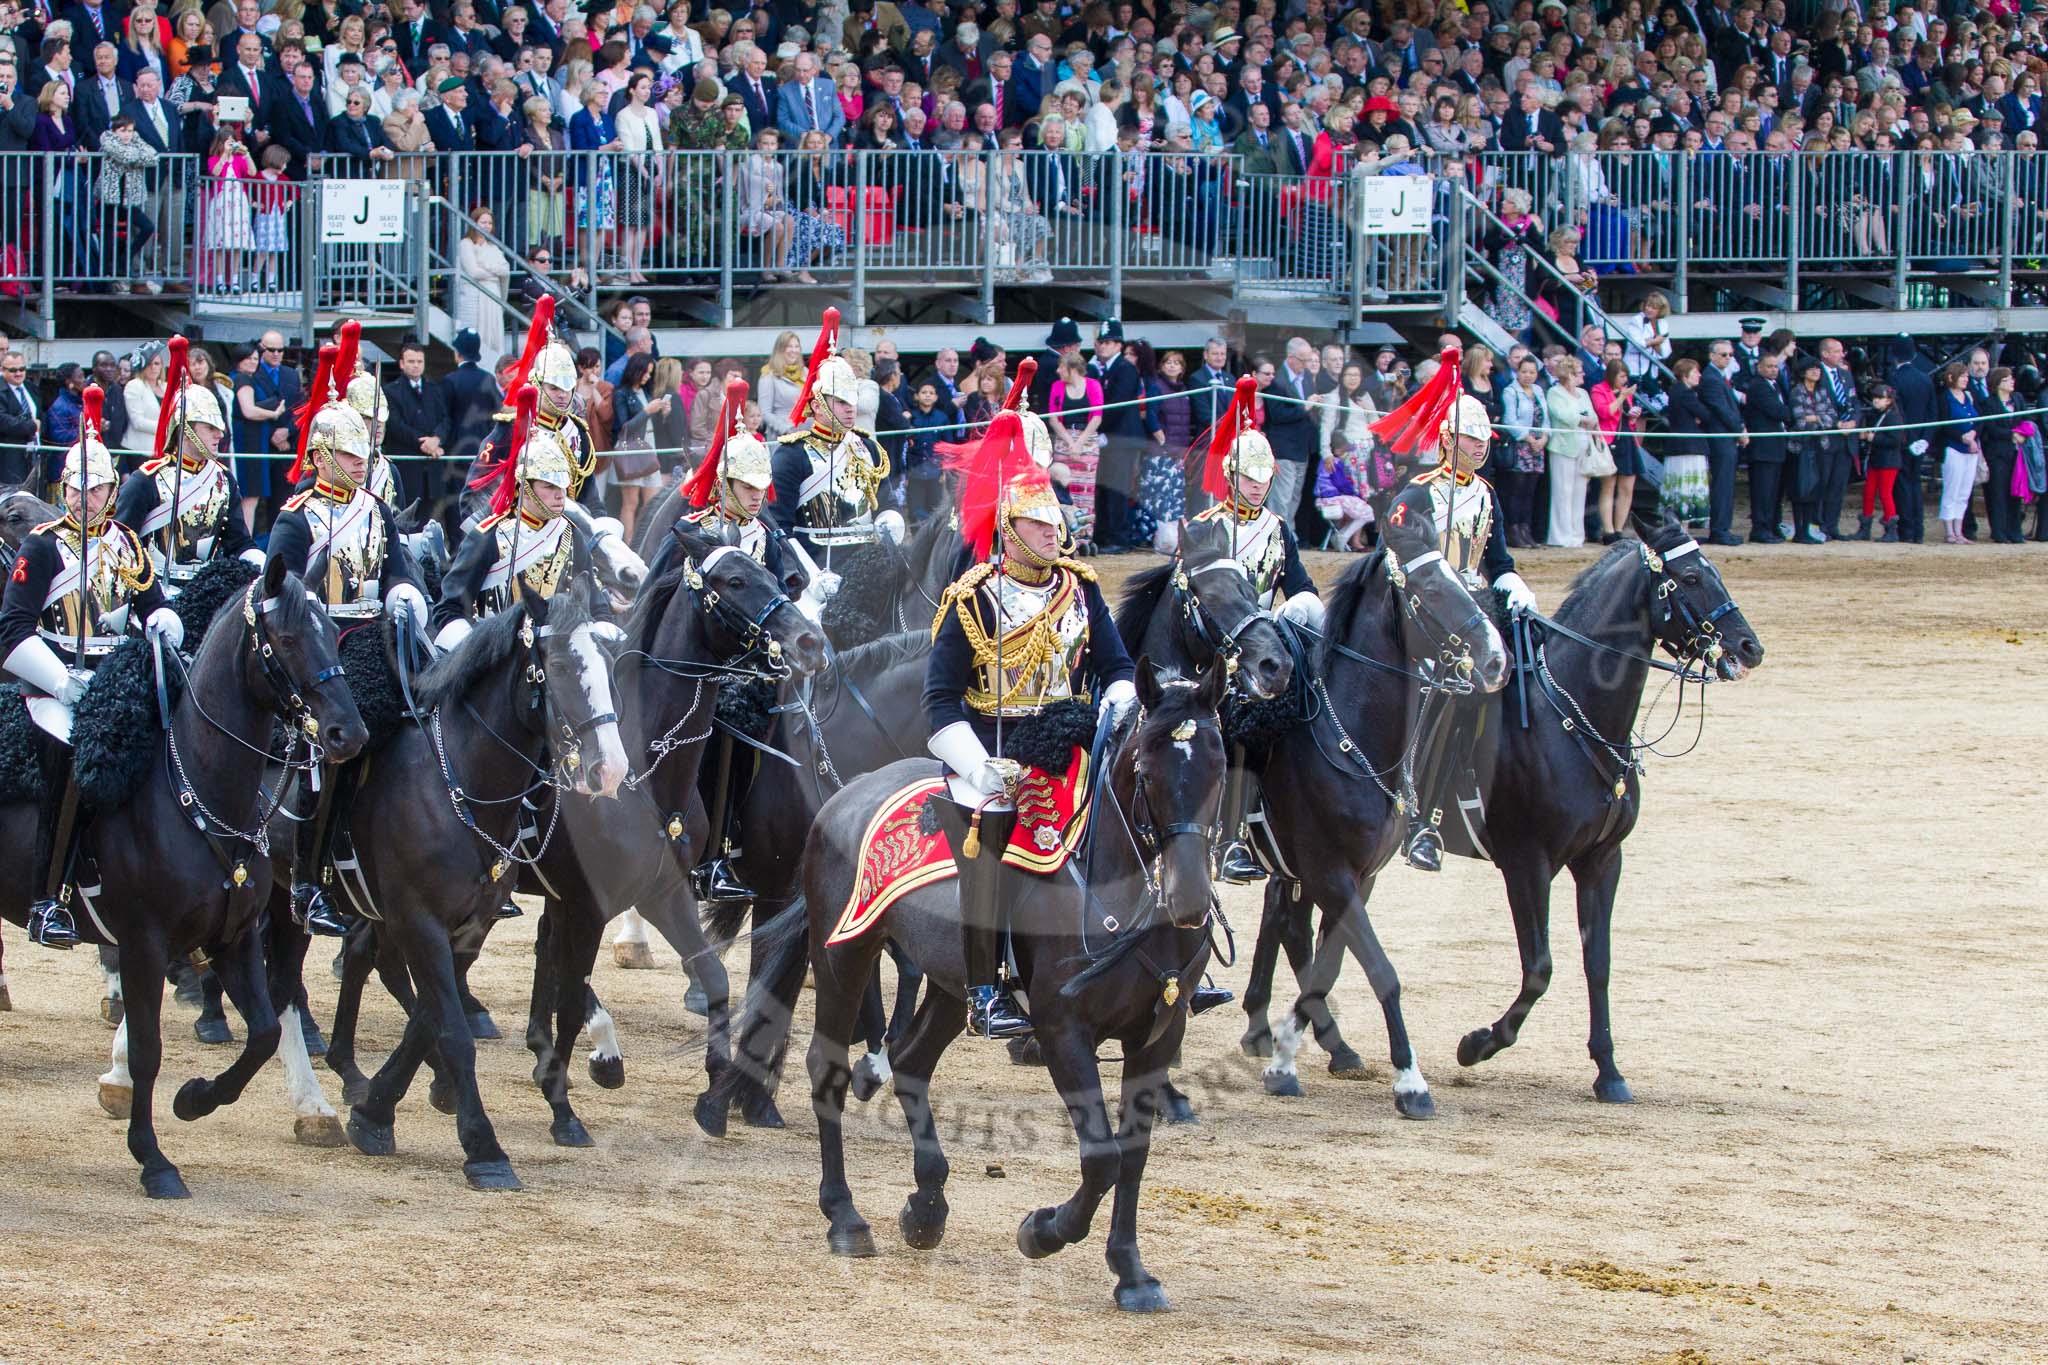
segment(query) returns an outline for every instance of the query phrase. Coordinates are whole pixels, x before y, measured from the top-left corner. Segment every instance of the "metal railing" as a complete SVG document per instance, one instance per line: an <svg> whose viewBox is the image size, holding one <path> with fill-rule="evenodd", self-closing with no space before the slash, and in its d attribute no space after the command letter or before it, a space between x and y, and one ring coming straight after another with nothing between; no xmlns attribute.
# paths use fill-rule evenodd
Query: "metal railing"
<svg viewBox="0 0 2048 1365"><path fill-rule="evenodd" d="M166 154L126 175L109 155L79 151L68 155L24 151L0 152L0 295L33 305L47 323L54 318L58 297L106 297L138 290L157 292L169 284L181 285L189 278L197 158Z"/></svg>

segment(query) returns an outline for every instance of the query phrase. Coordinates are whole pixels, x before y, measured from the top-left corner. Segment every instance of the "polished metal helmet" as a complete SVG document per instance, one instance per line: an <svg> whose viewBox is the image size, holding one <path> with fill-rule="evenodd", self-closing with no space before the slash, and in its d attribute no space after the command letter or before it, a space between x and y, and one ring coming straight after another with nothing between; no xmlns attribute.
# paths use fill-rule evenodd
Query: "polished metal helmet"
<svg viewBox="0 0 2048 1365"><path fill-rule="evenodd" d="M1017 475L1002 490L1001 519L1005 525L1014 521L1034 521L1054 527L1066 526L1065 513L1043 471L1035 467Z"/></svg>
<svg viewBox="0 0 2048 1365"><path fill-rule="evenodd" d="M1439 430L1440 447L1448 455L1452 444L1458 437L1469 435L1478 437L1482 442L1491 442L1493 429L1485 406L1469 393L1461 393L1457 401L1447 413Z"/></svg>
<svg viewBox="0 0 2048 1365"><path fill-rule="evenodd" d="M537 424L527 434L520 453L518 475L522 482L547 482L573 492L578 481L572 459L562 440L554 431Z"/></svg>
<svg viewBox="0 0 2048 1365"><path fill-rule="evenodd" d="M1027 408L1021 407L1016 410L1020 418L1026 446L1032 460L1040 469L1049 468L1054 458L1054 449L1048 428L1043 419Z"/></svg>
<svg viewBox="0 0 2048 1365"><path fill-rule="evenodd" d="M61 483L64 487L74 488L79 485L81 464L85 471L85 480L88 487L119 483L119 476L109 448L95 436L82 435L80 440L72 444L66 451L62 466Z"/></svg>
<svg viewBox="0 0 2048 1365"><path fill-rule="evenodd" d="M850 363L841 355L829 355L819 366L812 388L813 398L835 398L850 404L857 404L859 396L859 381Z"/></svg>
<svg viewBox="0 0 2048 1365"><path fill-rule="evenodd" d="M386 422L388 415L388 404L372 373L365 371L356 374L349 380L346 391L347 402L363 419L365 424Z"/></svg>
<svg viewBox="0 0 2048 1365"><path fill-rule="evenodd" d="M729 435L721 448L720 477L758 489L767 489L773 484L772 457L767 444L756 434L742 431Z"/></svg>
<svg viewBox="0 0 2048 1365"><path fill-rule="evenodd" d="M557 415L567 415L571 399L565 397L562 407L556 408L546 391L551 387L567 395L572 395L577 383L575 352L561 341L551 339L536 355L528 375L528 381L541 389L543 403Z"/></svg>
<svg viewBox="0 0 2048 1365"><path fill-rule="evenodd" d="M229 427L222 411L217 393L210 385L188 383L172 400L171 415L175 423L181 416L185 425L208 425L224 433Z"/></svg>
<svg viewBox="0 0 2048 1365"><path fill-rule="evenodd" d="M1233 442L1228 461L1231 478L1246 477L1263 482L1271 482L1278 466L1269 439L1257 429L1248 429L1238 433Z"/></svg>
<svg viewBox="0 0 2048 1365"><path fill-rule="evenodd" d="M308 450L317 458L338 453L347 453L368 460L371 455L371 445L367 428L361 415L345 401L330 401L322 406L313 416L307 439Z"/></svg>

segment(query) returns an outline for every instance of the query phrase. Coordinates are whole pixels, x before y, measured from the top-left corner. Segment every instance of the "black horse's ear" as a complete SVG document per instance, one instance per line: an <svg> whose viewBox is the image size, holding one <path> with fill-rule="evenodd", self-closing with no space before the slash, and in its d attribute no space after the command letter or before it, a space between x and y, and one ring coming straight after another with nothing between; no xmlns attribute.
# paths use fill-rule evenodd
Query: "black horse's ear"
<svg viewBox="0 0 2048 1365"><path fill-rule="evenodd" d="M422 513L422 499L416 498L393 516L394 525L403 535L411 535L420 530L424 523Z"/></svg>
<svg viewBox="0 0 2048 1365"><path fill-rule="evenodd" d="M1227 669L1216 665L1204 671L1201 676L1198 700L1201 709L1214 713L1220 706L1225 694L1228 678Z"/></svg>
<svg viewBox="0 0 2048 1365"><path fill-rule="evenodd" d="M1144 655L1137 661L1135 684L1141 706L1148 711L1156 708L1163 694L1155 669L1148 655Z"/></svg>
<svg viewBox="0 0 2048 1365"><path fill-rule="evenodd" d="M263 597L274 598L281 595L287 575L287 569L281 556L273 555L267 560L262 577Z"/></svg>
<svg viewBox="0 0 2048 1365"><path fill-rule="evenodd" d="M1670 530L1674 523L1669 513L1661 510L1659 516L1655 519L1647 518L1632 509L1629 515L1629 525L1638 538L1647 544L1655 544Z"/></svg>
<svg viewBox="0 0 2048 1365"><path fill-rule="evenodd" d="M718 546L705 538L685 528L680 520L671 527L671 533L686 555L700 562L710 554Z"/></svg>
<svg viewBox="0 0 2048 1365"><path fill-rule="evenodd" d="M529 621L538 626L547 625L549 613L549 599L541 595L522 579L520 584L522 607Z"/></svg>

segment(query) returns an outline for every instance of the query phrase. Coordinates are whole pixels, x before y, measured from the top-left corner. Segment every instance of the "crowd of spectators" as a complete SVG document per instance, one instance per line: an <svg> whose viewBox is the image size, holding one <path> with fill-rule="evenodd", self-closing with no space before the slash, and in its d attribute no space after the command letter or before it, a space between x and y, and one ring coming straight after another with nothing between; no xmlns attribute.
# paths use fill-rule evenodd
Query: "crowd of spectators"
<svg viewBox="0 0 2048 1365"><path fill-rule="evenodd" d="M1827 337L1810 342L1743 318L1738 337L1675 355L1651 305L1627 328L1586 327L1578 345L1514 346L1504 356L1446 334L1437 345L1459 349L1463 387L1487 408L1496 435L1484 472L1500 492L1505 534L1515 550L1612 541L1628 530L1630 516L1664 508L1718 545L1739 544L1737 496L1746 492L1748 542L1921 541L1933 519L1946 542L2048 540L2048 465L2042 435L2043 378L2034 356L2018 345L1968 347L1941 361L1901 335L1875 355ZM1171 549L1179 520L1202 510L1200 448L1242 373L1258 381L1257 418L1279 461L1267 504L1292 519L1305 546L1362 551L1373 544L1377 511L1417 466L1394 458L1369 429L1434 374L1435 356L1412 361L1391 345L1366 354L1294 336L1267 355L1212 339L1196 352L1157 347L1111 320L1089 336L1063 318L1047 334L1030 400L1052 435L1055 479L1094 553ZM644 296L618 303L615 341L579 353L575 402L600 454L600 486L628 526L664 487L689 472L708 447L727 376L748 381L747 425L771 440L789 431L807 360L803 337L785 331L763 359L660 355ZM912 358L886 338L843 352L861 383L856 422L877 433L893 465L881 496L913 523L950 505L940 444L972 438L1001 406L1017 360L985 340ZM426 347L408 340L383 375L390 417L381 448L393 459L403 501L420 499L431 515L457 516L462 481L498 410L517 348L488 351L475 331L462 331L452 372L430 375ZM153 343L130 357L104 352L31 383L22 353L0 349L0 483L47 482L77 429L80 394L90 381L108 392L106 440L130 469L151 449L166 376L164 348ZM217 388L251 526L260 533L288 490L281 479L306 381L274 331L219 358L203 344L190 349L191 379Z"/></svg>

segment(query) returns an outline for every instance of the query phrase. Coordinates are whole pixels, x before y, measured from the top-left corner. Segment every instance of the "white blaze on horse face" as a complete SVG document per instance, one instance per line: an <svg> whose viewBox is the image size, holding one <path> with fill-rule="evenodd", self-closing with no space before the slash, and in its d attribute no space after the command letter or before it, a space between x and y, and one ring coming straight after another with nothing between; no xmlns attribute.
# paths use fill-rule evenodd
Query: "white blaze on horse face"
<svg viewBox="0 0 2048 1365"><path fill-rule="evenodd" d="M597 541L593 548L594 557L599 561L602 573L611 581L635 591L644 583L648 566L618 535L609 535Z"/></svg>
<svg viewBox="0 0 2048 1365"><path fill-rule="evenodd" d="M614 1020L607 1010L600 1005L586 1022L593 1044L590 1061L608 1061L619 1060L622 1055L620 1044Z"/></svg>
<svg viewBox="0 0 2048 1365"><path fill-rule="evenodd" d="M611 679L603 652L590 625L586 624L575 629L570 636L570 647L579 664L579 685L592 715L616 715L612 700ZM606 798L615 798L627 770L627 761L615 719L597 727L599 786L596 794Z"/></svg>

